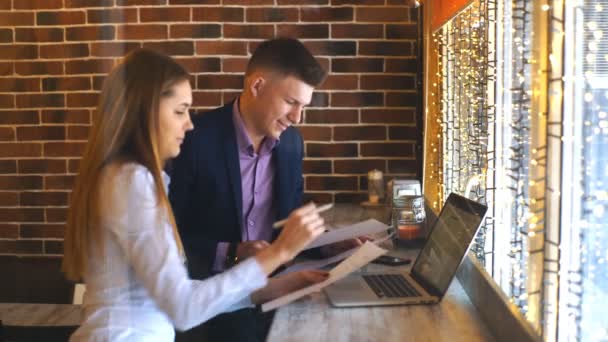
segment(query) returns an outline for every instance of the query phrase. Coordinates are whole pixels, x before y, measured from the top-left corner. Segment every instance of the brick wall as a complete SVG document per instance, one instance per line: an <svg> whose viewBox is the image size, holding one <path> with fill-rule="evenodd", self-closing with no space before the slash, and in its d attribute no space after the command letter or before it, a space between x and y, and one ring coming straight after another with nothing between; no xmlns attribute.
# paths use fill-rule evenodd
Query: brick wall
<svg viewBox="0 0 608 342"><path fill-rule="evenodd" d="M326 82L317 92L300 128L304 136L307 156L304 165L307 196L321 202L361 201L365 196L367 170L378 168L388 176L416 176L422 162L416 156L416 145L420 140L416 111L417 93L417 10L407 6L408 1L380 0L0 0L0 254L37 254L60 255L68 200L80 157L87 138L91 117L104 76L119 57L135 47L149 47L171 54L192 72L195 107L201 109L219 106L234 98L241 88L242 74L249 54L261 40L277 36L297 36L311 49L330 73Z"/></svg>

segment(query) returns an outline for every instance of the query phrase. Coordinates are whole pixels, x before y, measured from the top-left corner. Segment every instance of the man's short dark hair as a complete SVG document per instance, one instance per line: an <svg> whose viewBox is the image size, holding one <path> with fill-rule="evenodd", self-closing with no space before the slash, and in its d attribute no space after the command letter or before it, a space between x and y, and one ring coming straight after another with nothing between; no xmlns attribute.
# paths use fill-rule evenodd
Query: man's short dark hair
<svg viewBox="0 0 608 342"><path fill-rule="evenodd" d="M279 38L268 40L261 43L254 52L247 66L246 76L257 70L263 69L277 72L282 75L295 77L311 86L316 87L324 81L327 73L301 42L296 39L290 38Z"/></svg>

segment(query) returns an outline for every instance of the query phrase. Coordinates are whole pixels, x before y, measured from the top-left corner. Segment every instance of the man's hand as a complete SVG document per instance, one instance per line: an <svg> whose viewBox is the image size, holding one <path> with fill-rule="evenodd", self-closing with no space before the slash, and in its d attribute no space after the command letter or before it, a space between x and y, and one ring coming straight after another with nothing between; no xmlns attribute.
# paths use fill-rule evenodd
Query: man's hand
<svg viewBox="0 0 608 342"><path fill-rule="evenodd" d="M331 257L337 255L353 248L358 247L365 243L367 241L371 241L374 239L364 236L360 237L341 241L321 247L320 250L323 257Z"/></svg>
<svg viewBox="0 0 608 342"><path fill-rule="evenodd" d="M255 240L251 241L241 242L237 247L236 254L238 260L243 260L254 255L258 252L268 247L269 243L263 240Z"/></svg>
<svg viewBox="0 0 608 342"><path fill-rule="evenodd" d="M267 286L255 292L251 296L252 302L255 304L261 304L303 288L326 280L329 276L328 272L313 270L308 271L302 271L290 273L276 278L270 278Z"/></svg>

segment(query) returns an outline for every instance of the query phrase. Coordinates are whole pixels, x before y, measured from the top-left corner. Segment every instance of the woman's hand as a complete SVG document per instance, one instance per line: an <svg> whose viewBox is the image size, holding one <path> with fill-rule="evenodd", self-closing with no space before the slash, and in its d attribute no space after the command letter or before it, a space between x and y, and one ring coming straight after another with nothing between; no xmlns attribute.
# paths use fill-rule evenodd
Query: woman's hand
<svg viewBox="0 0 608 342"><path fill-rule="evenodd" d="M279 277L270 279L267 286L255 292L251 296L252 302L255 304L262 304L282 296L300 289L326 280L329 276L328 272L312 270L313 271L302 271L290 273Z"/></svg>
<svg viewBox="0 0 608 342"><path fill-rule="evenodd" d="M325 231L324 220L320 217L316 211L316 206L311 203L295 210L290 214L278 238L268 247L258 252L255 257L260 264L264 271L268 274L272 273L277 267L291 260L310 243Z"/></svg>

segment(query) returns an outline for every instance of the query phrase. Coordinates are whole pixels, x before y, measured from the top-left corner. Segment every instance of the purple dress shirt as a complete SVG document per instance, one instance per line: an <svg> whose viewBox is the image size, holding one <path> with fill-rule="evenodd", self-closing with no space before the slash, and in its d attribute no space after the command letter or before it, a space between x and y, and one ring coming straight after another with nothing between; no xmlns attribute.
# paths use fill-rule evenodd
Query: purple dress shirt
<svg viewBox="0 0 608 342"><path fill-rule="evenodd" d="M242 228L241 235L242 241L262 240L270 242L273 234L272 224L276 218L276 207L273 201L275 168L272 154L274 147L280 142L276 139L265 137L261 144L257 154L254 150L253 145L247 133L239 108L239 99L234 102L233 111L233 122L235 129L240 168L242 193ZM217 247L213 271L222 271L226 269L225 261L229 243L220 242Z"/></svg>

